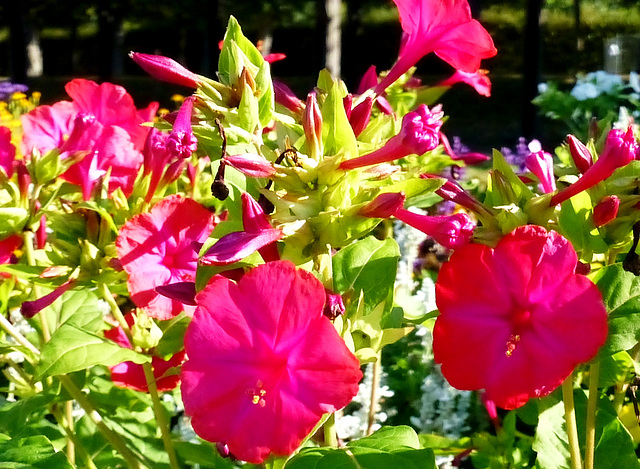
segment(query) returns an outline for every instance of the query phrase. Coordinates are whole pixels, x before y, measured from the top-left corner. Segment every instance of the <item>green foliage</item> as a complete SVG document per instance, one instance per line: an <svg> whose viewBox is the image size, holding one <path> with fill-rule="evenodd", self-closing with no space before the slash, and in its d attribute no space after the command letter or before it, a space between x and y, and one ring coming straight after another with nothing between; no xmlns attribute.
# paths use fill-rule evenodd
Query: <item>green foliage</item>
<svg viewBox="0 0 640 469"><path fill-rule="evenodd" d="M61 452L56 452L50 441L44 436L32 436L25 438L3 440L0 434L0 460L1 466L5 469L72 469L73 467L69 462L65 454Z"/></svg>

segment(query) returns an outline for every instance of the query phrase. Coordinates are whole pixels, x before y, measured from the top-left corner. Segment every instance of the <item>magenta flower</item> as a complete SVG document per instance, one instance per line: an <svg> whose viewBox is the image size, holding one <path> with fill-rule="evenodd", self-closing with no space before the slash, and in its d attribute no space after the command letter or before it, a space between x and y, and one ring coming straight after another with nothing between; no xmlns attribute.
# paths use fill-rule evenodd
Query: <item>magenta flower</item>
<svg viewBox="0 0 640 469"><path fill-rule="evenodd" d="M432 237L442 246L452 249L456 249L468 243L471 239L476 225L466 213L458 213L448 216L433 216L417 213L403 208L405 197L404 193L384 193L379 195L371 202L360 210L360 215L372 218L388 218L392 216Z"/></svg>
<svg viewBox="0 0 640 469"><path fill-rule="evenodd" d="M258 266L242 277L237 284L221 276L215 276L196 298L198 306L185 335L185 348L188 359L181 369L182 395L186 414L192 417L193 428L203 439L228 445L229 452L239 459L253 463L262 463L270 454L287 455L293 452L325 413L333 412L347 405L356 394L362 374L358 362L323 312L325 301L325 288L311 273L298 269L289 261L277 261Z"/></svg>
<svg viewBox="0 0 640 469"><path fill-rule="evenodd" d="M264 156L252 153L244 153L246 154L232 155L228 155L224 157L224 161L228 164L244 174L251 177L260 177L264 178L269 177L276 173L276 170L273 166Z"/></svg>
<svg viewBox="0 0 640 469"><path fill-rule="evenodd" d="M23 240L21 236L17 234L13 234L1 240L0 241L0 265L5 264L10 264L15 262L15 257L14 252L20 248L23 242ZM10 277L10 275L2 272L0 272L0 277Z"/></svg>
<svg viewBox="0 0 640 469"><path fill-rule="evenodd" d="M13 165L15 158L16 150L15 146L11 142L11 131L8 127L0 126L0 169L3 169L8 178L12 177L14 170Z"/></svg>
<svg viewBox="0 0 640 469"><path fill-rule="evenodd" d="M278 80L273 80L273 86L274 90L275 102L283 106L295 114L302 114L305 108L305 104L303 101L296 97L295 93L285 84Z"/></svg>
<svg viewBox="0 0 640 469"><path fill-rule="evenodd" d="M476 152L472 152L456 153L453 149L448 139L444 133L440 132L440 141L442 144L446 153L454 160L459 160L463 161L466 165L473 165L483 163L491 158L487 155Z"/></svg>
<svg viewBox="0 0 640 469"><path fill-rule="evenodd" d="M442 186L434 192L444 200L451 201L473 212L481 214L487 214L491 216L491 212L480 202L472 196L456 183L450 180L446 180ZM441 176L430 174L423 174L419 177L426 179L441 178Z"/></svg>
<svg viewBox="0 0 640 469"><path fill-rule="evenodd" d="M538 141L534 140L529 145L530 153L525 157L524 161L525 167L537 177L544 192L545 193L556 192L556 187L553 164L553 157L550 153L543 151Z"/></svg>
<svg viewBox="0 0 640 469"><path fill-rule="evenodd" d="M421 155L435 148L439 142L439 134L444 114L439 105L430 110L426 105L422 104L415 110L408 113L403 117L401 132L390 139L383 147L373 152L341 163L340 168L346 170L393 161L411 154Z"/></svg>
<svg viewBox="0 0 640 469"><path fill-rule="evenodd" d="M497 51L489 34L476 20L472 19L470 9L467 0L394 0L398 8L402 28L405 35L398 59L387 75L375 88L376 94L380 94L423 57L432 52L458 70L473 74L479 69L481 59L495 56Z"/></svg>
<svg viewBox="0 0 640 469"><path fill-rule="evenodd" d="M322 114L318 104L316 92L313 91L308 94L302 122L308 154L311 158L318 160L323 156L323 150L322 129L323 123Z"/></svg>
<svg viewBox="0 0 640 469"><path fill-rule="evenodd" d="M120 363L114 366L109 367L111 374L111 379L116 386L131 389L142 392L149 392L148 386L142 365L130 361ZM156 379L155 383L159 392L169 391L175 388L179 384L180 380L178 373L169 373L169 369L180 367L185 359L185 351L180 351L166 360L156 356L152 356L152 363L153 374ZM132 349L133 348L123 329L119 326L104 331L105 338L113 341L124 348ZM125 319L130 326L134 325L133 314L126 314Z"/></svg>
<svg viewBox="0 0 640 469"><path fill-rule="evenodd" d="M488 71L480 69L471 73L460 70L456 70L452 76L440 82L437 86L452 86L457 83L465 83L473 87L478 94L487 97L491 97L491 82L488 76Z"/></svg>
<svg viewBox="0 0 640 469"><path fill-rule="evenodd" d="M634 136L631 125L626 132L615 129L611 130L607 136L603 151L596 162L586 171L578 181L553 196L550 202L550 206L558 205L573 196L583 191L588 189L611 176L615 170L626 165L635 159L636 152L638 151L638 145Z"/></svg>
<svg viewBox="0 0 640 469"><path fill-rule="evenodd" d="M282 230L273 228L262 208L249 194L243 192L241 196L242 204L242 214L244 231L230 233L223 236L204 254L200 260L201 265L228 265L239 261L256 251L258 251L266 262L280 260L276 242L284 236Z"/></svg>
<svg viewBox="0 0 640 469"><path fill-rule="evenodd" d="M164 199L154 206L149 213L137 215L122 226L116 241L117 254L128 276L128 287L132 299L137 306L144 309L148 316L159 319L169 319L183 311L192 314L194 307L166 297L156 292L156 287L182 282L194 282L197 263L197 253L193 248L193 243L204 243L215 226L214 214L193 200L174 194Z"/></svg>
<svg viewBox="0 0 640 469"><path fill-rule="evenodd" d="M75 280L68 280L56 288L51 292L35 300L23 302L21 306L21 312L24 317L28 319L32 318L39 312L50 305L63 294L75 285Z"/></svg>
<svg viewBox="0 0 640 469"><path fill-rule="evenodd" d="M197 147L197 140L194 135L192 130L191 121L195 97L191 96L184 100L179 110L171 131L166 141L167 147L171 156L177 159L186 159L190 157L192 153L196 151Z"/></svg>
<svg viewBox="0 0 640 469"><path fill-rule="evenodd" d="M442 373L453 387L463 390L486 390L487 397L504 409L514 409L526 403L529 398L547 395L563 382L577 365L593 358L607 337L607 315L599 290L588 278L576 273L577 256L569 241L554 231L548 232L540 226L529 225L519 227L499 241L495 249L479 244L469 244L455 251L449 261L442 266L436 285L436 301L440 314L435 323L433 347L436 362L442 364Z"/></svg>
<svg viewBox="0 0 640 469"><path fill-rule="evenodd" d="M197 88L202 81L200 77L187 69L174 60L164 56L130 52L129 57L133 59L141 68L154 78L163 81L192 88Z"/></svg>
<svg viewBox="0 0 640 469"><path fill-rule="evenodd" d="M595 226L598 227L602 226L610 222L616 218L620 204L620 199L615 195L610 195L603 198L593 209L593 218Z"/></svg>

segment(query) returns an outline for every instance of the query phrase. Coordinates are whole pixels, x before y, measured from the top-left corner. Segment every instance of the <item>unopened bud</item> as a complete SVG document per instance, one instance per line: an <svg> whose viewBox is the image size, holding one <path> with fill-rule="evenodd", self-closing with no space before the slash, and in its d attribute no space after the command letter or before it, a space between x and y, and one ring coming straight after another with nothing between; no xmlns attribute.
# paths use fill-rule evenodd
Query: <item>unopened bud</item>
<svg viewBox="0 0 640 469"><path fill-rule="evenodd" d="M595 226L598 227L605 225L615 219L617 215L620 203L620 199L613 194L602 199L593 209L593 218Z"/></svg>

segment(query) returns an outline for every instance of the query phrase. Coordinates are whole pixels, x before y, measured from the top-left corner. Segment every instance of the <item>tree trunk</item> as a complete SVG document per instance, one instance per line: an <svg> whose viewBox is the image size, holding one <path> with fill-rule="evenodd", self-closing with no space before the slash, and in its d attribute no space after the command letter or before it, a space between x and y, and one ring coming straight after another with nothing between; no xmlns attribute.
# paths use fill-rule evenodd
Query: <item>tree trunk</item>
<svg viewBox="0 0 640 469"><path fill-rule="evenodd" d="M528 4L525 31L523 83L524 92L523 115L522 124L523 132L523 136L528 139L533 138L536 130L537 112L536 107L530 102L536 97L538 90L538 85L540 78L540 16L544 0L529 0Z"/></svg>
<svg viewBox="0 0 640 469"><path fill-rule="evenodd" d="M325 5L328 21L326 31L326 51L325 66L335 78L340 78L341 70L341 42L342 4L341 0L325 0Z"/></svg>
<svg viewBox="0 0 640 469"><path fill-rule="evenodd" d="M25 83L27 76L27 14L27 1L8 1L6 5L7 16L10 24L10 72L11 80L16 83Z"/></svg>

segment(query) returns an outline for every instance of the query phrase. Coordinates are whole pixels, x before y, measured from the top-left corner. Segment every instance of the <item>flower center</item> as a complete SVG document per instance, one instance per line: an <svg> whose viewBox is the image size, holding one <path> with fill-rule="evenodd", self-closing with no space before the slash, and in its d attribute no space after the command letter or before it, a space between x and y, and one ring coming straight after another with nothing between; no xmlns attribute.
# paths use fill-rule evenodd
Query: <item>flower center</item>
<svg viewBox="0 0 640 469"><path fill-rule="evenodd" d="M266 402L265 397L267 395L267 391L264 388L264 384L261 380L257 380L254 388L248 388L246 391L247 396L250 398L252 404L260 406L262 408L266 406Z"/></svg>
<svg viewBox="0 0 640 469"><path fill-rule="evenodd" d="M529 327L531 319L531 312L526 309L518 309L513 313L511 318L512 328L512 333L509 337L506 343L506 349L505 354L507 357L511 357L516 349L517 345L520 341L522 332Z"/></svg>

